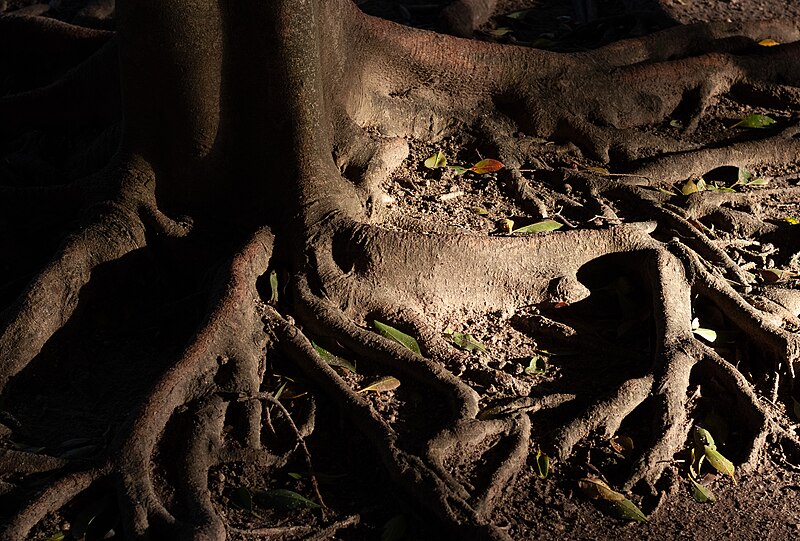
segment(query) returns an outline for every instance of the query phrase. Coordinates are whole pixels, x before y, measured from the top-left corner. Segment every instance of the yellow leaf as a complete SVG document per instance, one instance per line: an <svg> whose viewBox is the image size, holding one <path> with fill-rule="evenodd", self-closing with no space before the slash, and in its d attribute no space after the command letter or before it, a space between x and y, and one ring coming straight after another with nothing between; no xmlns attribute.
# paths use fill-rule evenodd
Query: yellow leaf
<svg viewBox="0 0 800 541"><path fill-rule="evenodd" d="M386 376L381 378L380 378L369 385L356 392L360 393L367 392L367 391L380 392L393 390L400 386L400 381L396 378L392 376Z"/></svg>
<svg viewBox="0 0 800 541"><path fill-rule="evenodd" d="M780 43L774 40L770 39L764 39L758 42L758 44L762 46L769 47L775 46L780 44Z"/></svg>

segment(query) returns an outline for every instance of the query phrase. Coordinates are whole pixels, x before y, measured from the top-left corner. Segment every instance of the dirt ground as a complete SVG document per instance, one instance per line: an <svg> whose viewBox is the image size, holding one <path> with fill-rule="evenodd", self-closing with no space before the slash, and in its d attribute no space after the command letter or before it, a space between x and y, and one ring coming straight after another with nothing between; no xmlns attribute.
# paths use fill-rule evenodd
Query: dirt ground
<svg viewBox="0 0 800 541"><path fill-rule="evenodd" d="M540 478L534 464L518 478L497 509L494 523L506 524L513 539L623 540L646 539L702 539L779 540L800 538L800 468L775 445L759 470L731 479L721 475L705 479L717 500L706 505L694 501L687 475L686 454L678 454L657 496L642 487L627 495L649 517L645 523L618 519L586 497L577 484L586 475L602 475L613 488L623 479L631 459L600 438L581 443L574 457L565 463L553 462L546 478ZM16 383L12 392L31 397L28 410L13 412L26 426L41 427L42 433L15 434L13 423L0 424L2 447L32 449L55 455L96 452L150 379L133 365L139 355L163 356L177 350L199 316L190 284L185 291L153 291L150 298L133 297L124 290L127 283L134 292L138 276L119 276L110 268L106 281L120 284L119 298L102 301L128 307L113 320L94 322L95 334L60 332L37 361L34 371ZM517 313L490 313L483 318L447 316L440 328L472 334L487 350L460 356L460 364L447 367L481 394L483 404L499 404L514 397L552 394L577 395L617 383L631 368L608 352L594 352L538 338L522 316L532 306ZM724 0L600 1L600 20L579 24L569 1L499 0L499 14L533 10L521 17L494 16L475 38L568 51L595 46L677 24L712 20L743 21L773 18L800 18L800 3L793 0ZM479 235L505 235L505 220L512 220L515 228L535 222L500 189L501 172L478 174L426 168L424 161L442 151L450 164L467 167L492 156L492 150L468 135L432 144L410 141L411 155L383 186L393 200L385 224L406 227L410 218ZM320 394L317 415L335 420L316 424L328 429L315 432L307 443L326 503L343 520L357 513L360 522L336 532L334 539L446 539L413 510L402 507L389 491L377 460L370 462L352 451L364 443L358 433L334 432L336 410ZM210 479L216 505L231 525L234 539L270 539L268 528L289 525L302 529L318 520L315 509L269 510L242 504L240 488L256 489L269 482L242 463L217 469ZM595 305L570 308L569 320L631 350L647 351L646 313L633 317L602 294L615 295L626 287L624 275L597 276ZM0 11L30 13L103 28L113 28L113 2L54 1L43 5L21 0L0 0ZM797 121L796 111L747 108L728 96L713 104L692 137L698 142L723 144L739 136L730 127L739 119L754 113ZM737 258L752 268L774 268L800 273L796 238L775 238L771 243L757 242L741 231ZM422 431L435 411L410 388L401 387L394 393L365 393L391 421ZM697 395L692 416L700 422L720 417L719 451L735 462L742 457L737 446L748 436L737 431L737 420L725 418L725 399ZM543 141L540 161L522 174L533 179L535 170L607 168L609 173L625 175L625 163L604 164L583 159L567 145ZM368 0L363 9L420 27L432 27L442 2ZM281 358L270 359L274 390L282 388L287 408L294 413L307 407L303 397L315 391ZM63 516L52 516L37 529L37 540L73 528L86 509L103 501L102 490L70 505ZM750 172L767 183L741 190L774 190L778 202L781 188L800 184L800 164ZM532 414L534 438L546 453L548 436L571 411L557 405ZM287 466L280 486L311 497L306 465L301 461ZM648 411L638 412L621 430L635 442L648 438ZM800 217L800 206L778 205L764 211L767 223ZM36 370L57 370L62 376L53 388L32 388ZM650 127L652 133L678 136L679 126L667 123ZM354 386L362 386L381 374L347 374ZM566 209L556 218L579 228L582 218ZM158 331L182 320L186 328L165 337ZM686 179L665 179L663 189L679 191ZM465 474L481 484L480 464ZM797 431L797 418L787 410L785 423ZM59 345L79 342L64 359ZM177 472L163 471L166 488ZM200 271L186 283L201 283L205 278ZM784 285L798 286L793 274L785 276ZM718 171L723 183L732 184L727 171ZM568 196L569 185L550 186ZM534 358L546 359L546 365L531 364Z"/></svg>

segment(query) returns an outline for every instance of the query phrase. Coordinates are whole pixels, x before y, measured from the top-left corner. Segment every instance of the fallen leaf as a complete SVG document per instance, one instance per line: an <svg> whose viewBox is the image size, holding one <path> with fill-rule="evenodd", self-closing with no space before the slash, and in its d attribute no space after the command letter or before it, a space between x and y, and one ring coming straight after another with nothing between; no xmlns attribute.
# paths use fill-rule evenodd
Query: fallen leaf
<svg viewBox="0 0 800 541"><path fill-rule="evenodd" d="M732 462L725 457L713 447L709 445L707 445L703 448L705 456L714 469L725 475L730 476L734 483L736 483L735 474L735 468Z"/></svg>
<svg viewBox="0 0 800 541"><path fill-rule="evenodd" d="M477 174L484 174L494 172L504 168L504 164L497 160L491 159L483 159L472 166L469 170Z"/></svg>
<svg viewBox="0 0 800 541"><path fill-rule="evenodd" d="M683 123L679 120L674 119L669 122L670 126L677 128L683 128Z"/></svg>
<svg viewBox="0 0 800 541"><path fill-rule="evenodd" d="M272 509L281 510L291 510L303 508L319 508L319 505L298 493L287 489L272 489L268 490L255 491L253 495L253 500L260 506Z"/></svg>
<svg viewBox="0 0 800 541"><path fill-rule="evenodd" d="M540 375L545 373L547 369L548 365L546 358L540 355L534 355L530 360L528 367L524 368L524 373L530 375Z"/></svg>
<svg viewBox="0 0 800 541"><path fill-rule="evenodd" d="M480 216L484 216L489 214L489 212L486 208L478 206L472 206L474 207L469 207L470 212L471 212Z"/></svg>
<svg viewBox="0 0 800 541"><path fill-rule="evenodd" d="M440 149L437 153L430 157L425 160L423 165L429 169L437 169L445 167L447 164L447 160L443 152Z"/></svg>
<svg viewBox="0 0 800 541"><path fill-rule="evenodd" d="M506 218L507 219L502 219L497 222L497 226L500 231L504 233L511 233L514 225L514 221Z"/></svg>
<svg viewBox="0 0 800 541"><path fill-rule="evenodd" d="M332 366L343 368L353 373L356 373L356 367L347 360L331 353L312 341L312 345L323 360L327 363Z"/></svg>
<svg viewBox="0 0 800 541"><path fill-rule="evenodd" d="M554 220L545 220L539 222L518 228L511 231L513 233L524 233L522 234L536 233L553 231L561 228L564 225Z"/></svg>
<svg viewBox="0 0 800 541"><path fill-rule="evenodd" d="M393 390L400 386L400 381L396 378L392 376L384 376L356 392L360 393L371 391L372 392L383 392Z"/></svg>
<svg viewBox="0 0 800 541"><path fill-rule="evenodd" d="M708 488L696 481L690 474L689 479L692 485L692 495L695 500L699 503L713 503L716 499L712 491Z"/></svg>
<svg viewBox="0 0 800 541"><path fill-rule="evenodd" d="M717 332L711 329L702 328L698 327L698 328L692 330L693 333L699 336L708 342L713 343L717 338Z"/></svg>
<svg viewBox="0 0 800 541"><path fill-rule="evenodd" d="M400 541L405 538L408 527L408 523L405 515L399 514L393 517L384 524L382 531L380 541Z"/></svg>
<svg viewBox="0 0 800 541"><path fill-rule="evenodd" d="M486 352L486 347L472 335L468 333L455 332L447 328L443 333L444 338L449 342L458 348L470 352L478 351L481 352Z"/></svg>
<svg viewBox="0 0 800 541"><path fill-rule="evenodd" d="M234 506L246 511L251 512L253 511L253 496L249 489L245 487L238 487L231 492L229 500Z"/></svg>
<svg viewBox="0 0 800 541"><path fill-rule="evenodd" d="M608 176L610 173L607 168L592 166L591 167L587 167L586 170L589 171L593 172L602 176Z"/></svg>
<svg viewBox="0 0 800 541"><path fill-rule="evenodd" d="M539 449L537 452L536 457L537 475L538 473L539 478L544 479L549 475L550 459L548 456Z"/></svg>
<svg viewBox="0 0 800 541"><path fill-rule="evenodd" d="M277 305L279 298L279 288L277 272L273 269L269 274L270 293L270 297L268 303L271 305Z"/></svg>
<svg viewBox="0 0 800 541"><path fill-rule="evenodd" d="M589 498L602 501L608 504L613 512L617 514L622 518L637 521L647 521L648 519L634 503L629 500L622 494L611 489L608 485L598 478L590 477L579 480L579 487Z"/></svg>
<svg viewBox="0 0 800 541"><path fill-rule="evenodd" d="M421 356L421 351L417 342L414 338L393 327L375 320L373 323L376 329L381 335L402 345L411 351Z"/></svg>
<svg viewBox="0 0 800 541"><path fill-rule="evenodd" d="M764 39L760 41L759 40L758 45L766 47L770 47L778 45L780 45L780 43L772 39Z"/></svg>
<svg viewBox="0 0 800 541"><path fill-rule="evenodd" d="M788 223L792 225L796 225L800 224L800 219L794 216L789 215L784 218L784 220Z"/></svg>
<svg viewBox="0 0 800 541"><path fill-rule="evenodd" d="M462 166L449 166L448 164L447 169L451 170L454 174L459 175L464 174L468 169Z"/></svg>
<svg viewBox="0 0 800 541"><path fill-rule="evenodd" d="M752 270L760 276L768 283L773 283L789 279L795 276L795 273L781 269L774 268L770 269L754 269Z"/></svg>
<svg viewBox="0 0 800 541"><path fill-rule="evenodd" d="M628 436L620 435L615 435L610 441L612 448L617 452L621 454L626 457L630 455L634 448L634 443L632 439Z"/></svg>
<svg viewBox="0 0 800 541"><path fill-rule="evenodd" d="M742 119L732 126L733 127L748 128L761 129L776 123L776 121L770 117L758 114L752 114Z"/></svg>

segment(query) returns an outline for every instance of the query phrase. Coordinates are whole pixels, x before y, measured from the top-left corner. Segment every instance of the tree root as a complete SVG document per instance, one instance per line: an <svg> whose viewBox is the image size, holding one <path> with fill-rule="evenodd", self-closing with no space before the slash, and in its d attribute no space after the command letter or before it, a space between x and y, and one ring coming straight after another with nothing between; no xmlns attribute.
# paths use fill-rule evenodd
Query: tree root
<svg viewBox="0 0 800 541"><path fill-rule="evenodd" d="M797 331L800 295L759 289L733 257L710 238L710 230L700 223L715 205L689 196L683 210L650 188L723 165L796 162L798 140L795 126L767 138L715 148L640 131L684 110L688 132L696 128L718 95L740 89L797 107L797 43L758 55L754 36L799 36L791 24L690 26L589 52L565 56L427 34L362 16L352 4L333 1L292 5L282 1L266 7L283 30L270 29L270 43L281 52L268 65L289 88L275 89L263 80L229 83L243 66L225 59L238 42L227 33L245 18L204 3L178 37L161 38L178 50L192 42L195 22L206 36L225 36L221 44L205 42L197 55L159 57L157 90L144 86L132 33L120 35L126 115L121 149L113 164L95 179L39 190L32 181L0 193L10 197L0 205L20 220L35 204L56 223L69 220L86 205L90 216L5 312L0 341L0 391L27 371L54 336L74 318L83 293L103 267L139 252L160 260L155 248L179 241L214 246L248 240L202 288L211 291L201 324L180 352L152 362L159 375L99 458L82 461L4 451L0 456L0 475L18 458L17 474L50 474L49 484L19 509L3 530L3 539L23 540L43 518L102 485L117 496L125 538L222 538L230 531L246 534L219 508L209 475L219 465L239 463L264 475L287 465L297 452L310 473L311 491L322 507L317 525L263 527L247 531L253 535L320 540L359 523L359 515L339 516L325 505L308 439L316 428L316 401L301 414L266 389L267 362L273 355L293 362L366 438L392 481L416 510L435 516L452 535L480 539L511 539L495 521L500 496L521 479L535 437L550 441L559 459L568 462L583 439L614 436L644 403L653 407L648 438L622 485L655 487L689 437L696 412L692 401L708 388L722 387L746 431L743 470L756 469L772 439L794 458L800 445L776 404L792 391L800 347ZM647 355L620 341L607 348L625 367L602 392L580 399L590 405L550 433L537 433L536 412L576 401L583 389L567 389L545 396L505 396L497 407L454 371L469 355L457 352L441 338L441 319L532 310L517 326L536 337L559 335L579 350L594 351L613 340L591 336L591 326L561 319L556 309L590 303L599 288L579 280L605 264L637 279L652 315L642 326L650 341ZM510 195L531 214L547 218L561 205L565 223L602 223L599 227L520 237L444 232L429 224L405 221L401 231L380 222L387 209L381 186L409 154L408 136L434 142L468 127L482 131L507 165ZM65 108L95 70L103 74L103 107L90 122L104 124L116 118L113 56L118 45L101 32L71 37L71 29L57 25L37 29L76 46L78 66L55 82L0 99L0 113L18 110L7 137L32 127L62 127L80 107ZM381 412L372 397L354 387L363 374L342 376L321 357L311 339L328 342L354 356L365 374L394 375L403 385L389 398L400 413L414 392L433 414L418 427ZM752 380L692 332L693 294L713 304L744 337L767 353L748 360L769 378ZM559 174L543 157L537 138L556 139L575 164L586 157L634 167L630 179L599 178L582 170L563 175L579 192L540 180ZM230 176L228 151L237 157L265 142L278 148L257 166L232 169L261 180L272 157L290 155L288 172L276 172L267 187L244 185L234 194L216 192ZM280 119L239 136L237 128L259 123L237 117L220 120L240 95L261 95L262 84L271 100L282 100ZM422 348L418 354L365 328L377 318L415 334ZM222 210L226 231L216 236L214 206L217 196L259 211L238 219L235 208ZM281 301L266 305L262 284L269 269L282 277ZM759 195L714 193L715 202L760 204ZM468 2L470 33L493 2ZM518 170L531 162L548 173L532 184ZM148 137L163 115L169 134L162 140ZM57 105L32 118L28 111L44 99ZM310 24L341 19L354 23L349 29ZM188 219L171 217L185 211L199 215L191 233ZM136 28L136 10L130 6L121 19ZM172 17L174 6L148 5ZM0 18L1 29L22 22ZM150 98L166 89L163 103Z"/></svg>

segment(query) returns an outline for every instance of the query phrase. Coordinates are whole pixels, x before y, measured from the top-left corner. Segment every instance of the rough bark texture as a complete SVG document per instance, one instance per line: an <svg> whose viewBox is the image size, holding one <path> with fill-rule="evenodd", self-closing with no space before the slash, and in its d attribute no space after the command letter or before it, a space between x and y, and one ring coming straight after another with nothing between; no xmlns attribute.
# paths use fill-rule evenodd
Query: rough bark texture
<svg viewBox="0 0 800 541"><path fill-rule="evenodd" d="M796 163L800 146L795 122L759 138L721 145L689 143L642 128L678 118L690 134L718 96L734 91L795 111L800 105L800 29L790 21L741 25L730 23L683 26L583 53L564 54L462 39L400 26L364 15L348 0L213 3L203 0L117 2L115 35L22 17L0 17L0 48L26 40L63 50L64 65L33 74L25 65L3 65L11 76L0 105L4 143L30 130L81 129L97 152L73 163L71 177L37 182L8 168L2 192L3 247L14 261L3 269L0 388L8 431L32 440L38 418L25 405L25 392L52 360L65 365L73 329L109 318L131 330L127 360L53 368L55 375L97 370L112 372L110 396L84 405L108 410L105 427L85 425L82 433L105 434L84 458L5 450L0 458L4 497L18 505L3 528L2 539L25 539L38 522L94 490L114 495L127 539L221 539L236 532L212 495L210 476L224 464L237 464L268 477L294 460L308 463L311 490L322 503L306 441L315 431L314 400L287 409L269 382L278 358L339 411L346 424L360 431L402 500L457 538L510 539L493 509L541 445L564 463L586 437L612 437L640 405L647 404L653 422L625 477L626 489L654 487L690 438L695 388L723 389L744 436L737 467L745 471L760 464L769 440L796 454L799 441L775 404L790 403L799 348L796 293L755 283L704 223L734 213L756 208L774 192L698 194L681 199L657 189L724 165L743 167ZM579 280L588 267L608 263L636 282L647 313L647 351L606 343L628 366L588 402L565 394L520 396L494 409L455 371L465 356L443 340L439 320L539 307L518 322L528 332L588 352L604 342L569 319L590 291ZM407 158L410 141L436 142L457 133L471 133L506 165L500 176L509 196L534 219L572 212L586 221L583 227L546 234L487 236L409 221L387 224L386 178ZM322 357L311 340L357 361L364 372L395 376L436 414L423 429L382 415L374 400ZM696 297L717 308L756 350L741 372L730 355L710 348L692 330ZM359 521L357 517L329 519L324 507L313 528L279 524L253 531L266 538L327 538ZM594 170L552 170L541 157L557 147L625 172L611 177ZM531 415L566 403L583 404L562 426L533 438ZM375 318L410 332L422 345L419 355L367 329ZM487 19L495 2L463 2L468 18L447 24L463 36ZM161 313L127 321L128 308L148 303ZM87 176L94 155L107 155L119 143L105 167ZM269 276L274 271L280 285L279 300L269 299ZM16 237L36 225L31 245L17 246ZM755 44L762 36L778 37L784 45L768 48ZM29 475L50 472L43 483L31 490ZM168 338L146 334L161 325L171 330ZM780 194L785 202L800 196L792 186ZM533 163L536 179L523 175Z"/></svg>

